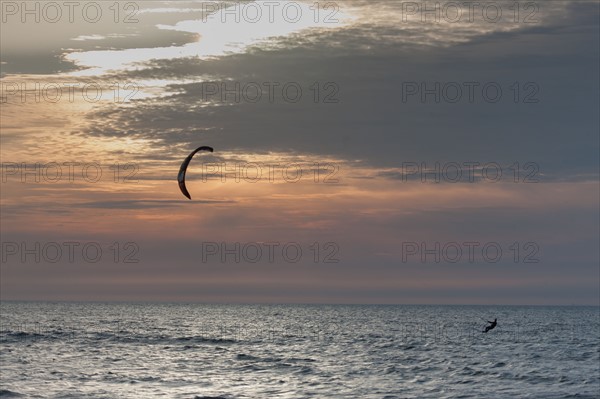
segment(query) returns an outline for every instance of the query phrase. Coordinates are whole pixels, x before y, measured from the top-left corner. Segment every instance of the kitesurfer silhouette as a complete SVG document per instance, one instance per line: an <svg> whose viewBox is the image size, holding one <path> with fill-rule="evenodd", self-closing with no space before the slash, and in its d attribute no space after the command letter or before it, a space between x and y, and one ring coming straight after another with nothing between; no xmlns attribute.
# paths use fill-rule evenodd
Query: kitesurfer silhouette
<svg viewBox="0 0 600 399"><path fill-rule="evenodd" d="M491 321L486 321L491 324L490 325L485 327L485 330L482 332L486 333L491 330L495 328L497 325L497 319L495 318L493 322Z"/></svg>

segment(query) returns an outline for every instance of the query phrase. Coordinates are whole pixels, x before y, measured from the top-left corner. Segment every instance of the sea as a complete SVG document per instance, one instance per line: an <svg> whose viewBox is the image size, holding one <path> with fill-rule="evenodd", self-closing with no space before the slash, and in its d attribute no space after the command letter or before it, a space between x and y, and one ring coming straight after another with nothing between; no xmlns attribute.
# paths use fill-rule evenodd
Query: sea
<svg viewBox="0 0 600 399"><path fill-rule="evenodd" d="M187 399L298 398L541 398L600 398L600 307L379 305L285 305L1 302L0 307L0 398L183 398ZM497 319L497 327L484 334L483 329L492 319Z"/></svg>

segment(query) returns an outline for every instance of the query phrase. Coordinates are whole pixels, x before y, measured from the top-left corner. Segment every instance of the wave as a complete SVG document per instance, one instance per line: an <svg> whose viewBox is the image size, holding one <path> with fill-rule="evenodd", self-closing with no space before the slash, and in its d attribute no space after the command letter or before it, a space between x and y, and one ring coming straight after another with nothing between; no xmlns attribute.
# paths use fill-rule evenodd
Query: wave
<svg viewBox="0 0 600 399"><path fill-rule="evenodd" d="M91 332L69 331L67 332L58 330L39 333L38 332L10 331L4 331L0 332L0 343L15 343L34 341L54 340L86 342L87 341L111 341L127 343L175 345L184 344L191 347L194 344L232 344L240 341L235 339L201 336L176 336L154 335L139 335L123 332Z"/></svg>
<svg viewBox="0 0 600 399"><path fill-rule="evenodd" d="M24 395L20 393L8 390L2 389L0 391L0 397L5 398L12 398L23 397Z"/></svg>

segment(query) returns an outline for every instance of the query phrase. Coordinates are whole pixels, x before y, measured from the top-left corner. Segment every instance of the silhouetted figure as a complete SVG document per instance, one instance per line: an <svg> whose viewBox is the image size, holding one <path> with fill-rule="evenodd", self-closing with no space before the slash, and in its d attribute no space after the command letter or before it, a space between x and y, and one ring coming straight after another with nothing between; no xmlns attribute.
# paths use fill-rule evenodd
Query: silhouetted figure
<svg viewBox="0 0 600 399"><path fill-rule="evenodd" d="M497 325L497 319L495 318L493 322L489 321L486 322L490 323L490 325L485 327L485 330L482 332L486 333L491 330L495 328Z"/></svg>

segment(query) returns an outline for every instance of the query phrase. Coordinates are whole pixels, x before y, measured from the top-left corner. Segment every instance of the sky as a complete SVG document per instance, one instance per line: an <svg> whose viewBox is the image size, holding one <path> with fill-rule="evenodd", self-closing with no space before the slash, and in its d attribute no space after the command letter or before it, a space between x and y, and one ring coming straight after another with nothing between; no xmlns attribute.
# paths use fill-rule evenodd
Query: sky
<svg viewBox="0 0 600 399"><path fill-rule="evenodd" d="M16 2L0 1L1 226L0 299L5 300L130 301L233 303L334 303L600 305L599 68L600 14L598 1L485 2L485 7L471 3L381 0L208 2L204 1L73 2ZM176 180L181 161L198 146L213 146L214 153L198 153L189 166L186 183L193 200L183 197Z"/></svg>

